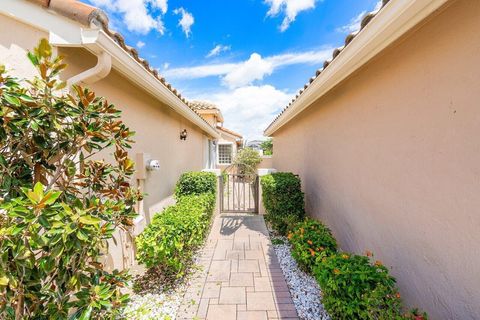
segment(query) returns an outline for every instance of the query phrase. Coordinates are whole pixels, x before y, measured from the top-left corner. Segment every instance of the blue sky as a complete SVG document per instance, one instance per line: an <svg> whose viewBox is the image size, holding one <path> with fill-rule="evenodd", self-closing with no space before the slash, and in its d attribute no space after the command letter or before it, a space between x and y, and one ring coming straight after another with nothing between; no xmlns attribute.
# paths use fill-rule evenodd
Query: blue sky
<svg viewBox="0 0 480 320"><path fill-rule="evenodd" d="M374 10L378 4L377 0L169 0L87 0L92 4L101 8L109 14L111 27L124 35L128 44L136 47L142 57L147 59L175 87L188 99L208 100L220 106L225 118L225 126L244 135L247 140L261 138L263 131L274 117L292 98L331 54L334 48L342 45L346 35L357 29L361 18L366 12Z"/></svg>

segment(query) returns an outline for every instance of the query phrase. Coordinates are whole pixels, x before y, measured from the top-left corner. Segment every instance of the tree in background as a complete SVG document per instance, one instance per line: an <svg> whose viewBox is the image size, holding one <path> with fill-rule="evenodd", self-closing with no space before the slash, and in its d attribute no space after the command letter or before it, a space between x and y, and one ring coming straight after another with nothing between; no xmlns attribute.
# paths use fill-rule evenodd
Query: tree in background
<svg viewBox="0 0 480 320"><path fill-rule="evenodd" d="M239 150L236 156L233 161L233 165L237 168L237 173L247 175L251 174L255 174L258 166L262 160L259 152L251 148L244 148Z"/></svg>
<svg viewBox="0 0 480 320"><path fill-rule="evenodd" d="M269 138L261 143L260 147L262 148L264 156L265 155L273 155L273 142L272 138Z"/></svg>
<svg viewBox="0 0 480 320"><path fill-rule="evenodd" d="M132 133L120 119L120 111L104 99L79 86L74 86L73 94L62 94L65 83L59 80L59 75L66 66L60 57L53 57L52 48L44 38L33 52L28 53L28 57L40 74L23 87L18 80L8 75L4 67L0 66L0 186L0 213L3 217L0 226L0 312L2 319L112 319L129 298L119 290L127 283L128 275L123 272L108 272L103 269L101 255L107 251L107 241L117 229L129 230L136 215L134 207L141 194L130 185L135 165L128 157L127 150L132 142ZM100 160L97 154L108 155L107 150L111 153L110 162Z"/></svg>

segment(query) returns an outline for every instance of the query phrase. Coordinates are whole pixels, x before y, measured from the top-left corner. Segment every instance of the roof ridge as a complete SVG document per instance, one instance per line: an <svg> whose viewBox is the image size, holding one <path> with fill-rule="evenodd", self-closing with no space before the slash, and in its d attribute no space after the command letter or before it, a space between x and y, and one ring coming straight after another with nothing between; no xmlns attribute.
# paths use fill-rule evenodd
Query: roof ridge
<svg viewBox="0 0 480 320"><path fill-rule="evenodd" d="M289 109L300 96L321 74L330 64L334 60L339 56L342 52L354 39L371 21L385 6L391 0L381 0L381 5L378 10L369 12L365 14L360 23L360 29L347 35L344 41L344 45L333 50L332 55L332 59L324 61L323 67L316 71L314 76L310 78L308 82L301 88L294 98L290 101L288 105L282 109L282 110L274 119L264 131L267 131L284 113L288 109Z"/></svg>

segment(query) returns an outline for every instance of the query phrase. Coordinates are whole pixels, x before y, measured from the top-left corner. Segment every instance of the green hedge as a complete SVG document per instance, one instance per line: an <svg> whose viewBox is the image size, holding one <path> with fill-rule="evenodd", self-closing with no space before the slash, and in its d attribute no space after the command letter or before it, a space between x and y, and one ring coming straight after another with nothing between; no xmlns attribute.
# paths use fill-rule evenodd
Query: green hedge
<svg viewBox="0 0 480 320"><path fill-rule="evenodd" d="M217 178L214 173L208 172L188 172L181 175L175 189L175 197L177 198L188 195L199 195L205 193L216 193L216 184Z"/></svg>
<svg viewBox="0 0 480 320"><path fill-rule="evenodd" d="M173 276L177 277L182 276L186 268L189 265L196 248L202 244L209 225L215 202L215 198L214 194L207 193L199 196L193 195L182 197L177 204L167 208L162 212L155 215L152 221L136 239L137 249L137 258L139 262L145 264L148 268L155 267L161 270L165 276Z"/></svg>
<svg viewBox="0 0 480 320"><path fill-rule="evenodd" d="M175 196L177 200L176 204L167 208L153 217L152 221L136 239L138 261L150 268L154 267L168 278L177 278L183 276L191 261L196 249L202 244L206 236L215 206L216 193L216 178L213 173L197 172L190 172L182 175L176 187Z"/></svg>
<svg viewBox="0 0 480 320"><path fill-rule="evenodd" d="M292 173L284 172L279 173L275 173L264 176L261 179L263 201L267 215L265 217L266 220L271 223L272 227L277 230L280 234L286 234L287 230L291 224L301 220L305 216L304 205L304 195L301 189L301 183L300 178Z"/></svg>
<svg viewBox="0 0 480 320"><path fill-rule="evenodd" d="M291 245L291 249L292 255L302 269L308 272L311 272L316 263L317 258L327 256L336 253L337 247L337 243L330 230L322 223L313 219L307 218L305 220L296 224L288 234L288 238Z"/></svg>

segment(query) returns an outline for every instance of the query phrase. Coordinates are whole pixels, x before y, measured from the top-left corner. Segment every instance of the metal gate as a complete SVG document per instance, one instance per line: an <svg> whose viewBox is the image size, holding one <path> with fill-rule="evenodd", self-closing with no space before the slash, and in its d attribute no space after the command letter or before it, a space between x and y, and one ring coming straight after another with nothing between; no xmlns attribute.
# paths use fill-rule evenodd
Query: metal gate
<svg viewBox="0 0 480 320"><path fill-rule="evenodd" d="M258 213L259 183L259 177L255 174L223 174L220 178L220 200L221 212L225 212Z"/></svg>

